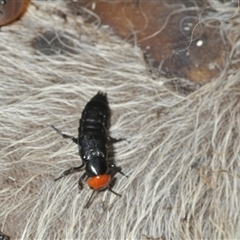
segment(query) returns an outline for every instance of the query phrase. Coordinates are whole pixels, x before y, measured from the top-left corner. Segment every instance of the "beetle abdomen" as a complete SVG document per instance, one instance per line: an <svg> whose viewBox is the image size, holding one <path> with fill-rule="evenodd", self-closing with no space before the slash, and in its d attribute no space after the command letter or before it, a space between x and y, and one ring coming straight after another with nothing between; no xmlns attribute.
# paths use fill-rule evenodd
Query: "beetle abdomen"
<svg viewBox="0 0 240 240"><path fill-rule="evenodd" d="M99 92L87 103L87 104L85 108L82 113L82 117L80 121L80 125L79 134L89 134L94 135L103 134L108 128L109 108L107 99L106 94Z"/></svg>

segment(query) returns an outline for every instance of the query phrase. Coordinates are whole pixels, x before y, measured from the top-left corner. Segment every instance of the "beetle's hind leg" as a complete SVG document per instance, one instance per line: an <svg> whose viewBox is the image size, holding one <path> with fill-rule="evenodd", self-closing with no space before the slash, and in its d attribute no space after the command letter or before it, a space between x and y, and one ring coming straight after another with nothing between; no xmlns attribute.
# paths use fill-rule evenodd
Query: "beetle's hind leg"
<svg viewBox="0 0 240 240"><path fill-rule="evenodd" d="M117 139L110 136L108 136L108 142L109 144L113 144L121 141L126 141L126 139L120 138L122 139Z"/></svg>
<svg viewBox="0 0 240 240"><path fill-rule="evenodd" d="M108 190L114 194L119 197L122 197L122 195L118 193L113 190L111 189L113 188L108 187Z"/></svg>
<svg viewBox="0 0 240 240"><path fill-rule="evenodd" d="M62 133L62 131L61 131L52 125L51 127L59 134L64 138L70 138L74 143L78 144L78 139L72 136Z"/></svg>
<svg viewBox="0 0 240 240"><path fill-rule="evenodd" d="M56 181L60 179L65 176L77 171L81 170L82 168L83 166L84 168L84 164L80 165L82 166L76 167L71 167L71 168L64 171L58 178L54 179L54 181Z"/></svg>

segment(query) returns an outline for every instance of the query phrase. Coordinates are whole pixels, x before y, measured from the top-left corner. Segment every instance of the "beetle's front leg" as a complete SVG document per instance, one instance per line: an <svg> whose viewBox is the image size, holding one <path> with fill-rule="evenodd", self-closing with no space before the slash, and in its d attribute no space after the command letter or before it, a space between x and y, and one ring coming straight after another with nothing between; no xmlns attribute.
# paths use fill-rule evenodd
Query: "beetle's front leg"
<svg viewBox="0 0 240 240"><path fill-rule="evenodd" d="M114 164L109 164L109 168L114 170L114 171L119 173L125 176L125 177L129 177L127 175L122 172L120 167L119 167Z"/></svg>

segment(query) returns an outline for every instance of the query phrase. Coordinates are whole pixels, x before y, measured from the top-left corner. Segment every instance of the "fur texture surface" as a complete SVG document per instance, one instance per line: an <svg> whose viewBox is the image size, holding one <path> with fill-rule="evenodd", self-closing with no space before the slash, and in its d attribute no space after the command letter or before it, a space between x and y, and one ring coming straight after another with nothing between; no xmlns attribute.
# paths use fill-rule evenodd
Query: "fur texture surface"
<svg viewBox="0 0 240 240"><path fill-rule="evenodd" d="M184 79L168 79L159 75L146 64L141 50L112 35L106 29L84 23L83 18L71 15L63 1L39 2L35 1L30 6L25 16L15 24L3 27L0 33L0 72L1 76L0 93L1 108L0 115L0 230L13 239L150 239L240 239L240 221L239 217L240 195L239 161L240 147L240 113L239 30L240 18L237 6L209 1L213 9L211 17L219 18L220 27L228 33L229 43L232 50L227 64L219 77L200 87L191 83ZM56 182L52 181L67 168L81 164L76 145L58 135L50 126L54 125L66 133L76 136L80 116L85 104L99 91L106 92L112 113L110 133L112 137L128 139L114 145L114 156L115 162L129 178L117 174L113 189L122 195L121 199L108 191L98 193L89 209L83 209L92 191L85 185L82 191L78 192L77 183L80 173L75 173Z"/></svg>

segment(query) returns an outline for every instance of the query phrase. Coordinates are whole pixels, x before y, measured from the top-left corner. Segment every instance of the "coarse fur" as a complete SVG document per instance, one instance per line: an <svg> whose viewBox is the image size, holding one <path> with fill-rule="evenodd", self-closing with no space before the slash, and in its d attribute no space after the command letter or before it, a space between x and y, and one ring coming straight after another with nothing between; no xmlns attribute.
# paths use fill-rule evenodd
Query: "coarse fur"
<svg viewBox="0 0 240 240"><path fill-rule="evenodd" d="M239 239L240 219L239 215L240 197L239 159L240 151L240 78L239 65L240 43L239 33L240 15L237 7L227 3L219 3L212 6L211 19L218 19L220 28L226 32L231 49L226 66L218 77L200 87L190 83L185 79L174 78L170 79L160 76L146 65L141 50L114 36L109 35L109 31L84 22L80 16L72 16L66 6L65 1L33 1L24 17L14 24L2 28L0 34L0 72L1 76L0 93L1 108L0 114L0 231L14 239L149 239L153 238L170 239ZM83 208L91 193L86 186L80 193L77 187L78 174L74 174L56 182L52 181L63 169L79 165L79 156L76 144L61 138L51 129L52 124L72 135L76 135L80 116L85 104L98 91L107 92L112 113L110 135L116 138L125 138L129 141L118 142L113 150L116 162L129 177L125 178L118 174L113 188L123 195L119 198L108 191L100 192L89 209ZM33 48L33 39L39 36L46 40L46 32L54 33L54 41L58 42L58 48L47 49L51 54ZM183 91L190 86L191 91Z"/></svg>

